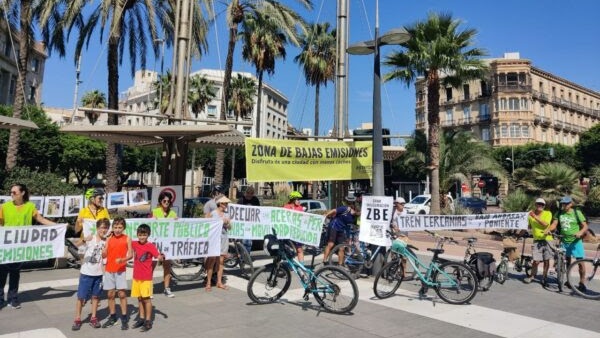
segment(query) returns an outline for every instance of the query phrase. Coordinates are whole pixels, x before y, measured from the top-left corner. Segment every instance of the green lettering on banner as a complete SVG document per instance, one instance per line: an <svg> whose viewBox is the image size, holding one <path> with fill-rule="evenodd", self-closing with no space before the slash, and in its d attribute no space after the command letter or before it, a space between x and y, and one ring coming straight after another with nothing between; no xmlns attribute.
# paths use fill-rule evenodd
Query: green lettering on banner
<svg viewBox="0 0 600 338"><path fill-rule="evenodd" d="M244 231L245 223L241 222L231 222L230 224L230 228L228 232L229 235L233 237L243 237L244 235Z"/></svg>
<svg viewBox="0 0 600 338"><path fill-rule="evenodd" d="M290 226L287 224L277 223L272 224L272 227L275 228L277 234L280 238L284 238L289 237L290 231Z"/></svg>
<svg viewBox="0 0 600 338"><path fill-rule="evenodd" d="M49 245L36 245L24 246L13 248L0 249L0 263L12 262L17 261L30 261L43 260L52 258L53 254L53 248L51 244Z"/></svg>
<svg viewBox="0 0 600 338"><path fill-rule="evenodd" d="M321 231L323 224L322 217L318 217L310 215L309 214L307 221L307 227L313 231Z"/></svg>
<svg viewBox="0 0 600 338"><path fill-rule="evenodd" d="M253 238L257 238L257 237L261 238L268 234L272 234L272 226L269 224L252 224L251 227L251 234Z"/></svg>

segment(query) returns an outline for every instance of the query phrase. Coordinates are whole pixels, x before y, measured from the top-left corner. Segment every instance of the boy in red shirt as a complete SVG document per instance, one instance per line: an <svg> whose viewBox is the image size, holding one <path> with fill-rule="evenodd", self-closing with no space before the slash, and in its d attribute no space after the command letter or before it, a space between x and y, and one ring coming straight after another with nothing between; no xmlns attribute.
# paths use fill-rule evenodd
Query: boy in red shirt
<svg viewBox="0 0 600 338"><path fill-rule="evenodd" d="M131 297L137 297L139 305L138 319L132 328L141 328L142 333L152 328L152 303L151 298L153 294L153 269L152 258L156 258L160 261L164 260L164 255L160 254L156 246L152 243L148 242L148 238L151 233L150 227L146 224L141 224L137 229L137 233L138 241L131 242L134 253L133 278L131 292Z"/></svg>

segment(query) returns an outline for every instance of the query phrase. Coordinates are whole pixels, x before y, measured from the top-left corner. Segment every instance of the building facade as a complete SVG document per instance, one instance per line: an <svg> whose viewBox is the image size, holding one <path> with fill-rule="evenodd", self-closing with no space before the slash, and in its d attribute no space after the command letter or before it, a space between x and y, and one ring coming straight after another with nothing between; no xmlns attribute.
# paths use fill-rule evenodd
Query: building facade
<svg viewBox="0 0 600 338"><path fill-rule="evenodd" d="M120 110L133 114L121 117L121 124L134 125L155 125L160 123L161 115L158 109L159 96L169 95L168 91L164 93L161 88L154 85L158 79L158 73L147 70L138 70L134 78L134 85L120 96ZM255 97L255 106L251 115L241 117L240 121L247 122L243 125L238 125L237 129L250 137L258 137L280 139L286 138L288 123L287 115L288 111L288 100L280 91L263 82L261 102L260 135L256 133L257 122L256 115L257 109L256 105L258 101ZM217 90L216 96L202 111L195 114L188 108L185 124L206 124L219 119L220 112L224 71L204 69L190 74L190 77L199 76L204 76L213 83ZM232 78L239 74L254 79L257 84L257 80L251 73L243 73L233 72ZM234 121L236 116L231 112L226 112L227 120Z"/></svg>
<svg viewBox="0 0 600 338"><path fill-rule="evenodd" d="M15 98L18 73L17 61L19 56L20 34L17 32L10 33L5 20L0 20L0 104L7 105L13 105ZM25 84L25 99L28 104L41 105L42 89L45 61L47 58L46 50L43 43L37 42L30 48L28 69Z"/></svg>
<svg viewBox="0 0 600 338"><path fill-rule="evenodd" d="M554 143L573 146L579 139L579 135L600 121L600 93L582 86L533 66L530 60L520 58L519 53L506 53L503 58L485 60L489 63L490 71L485 79L466 83L460 88L441 88L440 93L440 122L443 128L462 128L473 131L474 135L494 146L522 145L528 143ZM416 82L416 129L426 130L427 95L424 79Z"/></svg>

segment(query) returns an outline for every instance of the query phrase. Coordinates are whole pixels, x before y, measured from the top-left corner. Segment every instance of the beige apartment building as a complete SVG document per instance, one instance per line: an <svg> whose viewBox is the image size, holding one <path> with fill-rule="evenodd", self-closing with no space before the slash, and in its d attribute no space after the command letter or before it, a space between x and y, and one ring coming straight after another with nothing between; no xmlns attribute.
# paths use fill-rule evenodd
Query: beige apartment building
<svg viewBox="0 0 600 338"><path fill-rule="evenodd" d="M579 135L600 121L600 93L533 66L530 60L520 58L519 53L506 53L503 58L489 59L490 72L485 80L471 81L458 88L444 88L440 90L440 121L443 128L462 128L470 130L478 137L494 146L522 145L528 143L555 143L573 146L579 139ZM416 82L416 129L425 130L426 120L427 97L424 79Z"/></svg>
<svg viewBox="0 0 600 338"><path fill-rule="evenodd" d="M16 87L18 76L17 60L19 56L20 34L14 31L10 34L5 20L0 20L0 104L7 105L12 105L15 99ZM35 105L39 105L41 102L45 60L47 59L46 49L43 43L37 42L31 48L29 56L29 62L25 85L25 98L27 103Z"/></svg>

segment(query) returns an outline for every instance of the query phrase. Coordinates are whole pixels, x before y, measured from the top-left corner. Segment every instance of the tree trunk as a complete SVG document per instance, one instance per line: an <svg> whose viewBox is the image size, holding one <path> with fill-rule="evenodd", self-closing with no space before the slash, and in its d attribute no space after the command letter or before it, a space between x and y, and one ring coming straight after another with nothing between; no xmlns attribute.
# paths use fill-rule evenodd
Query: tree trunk
<svg viewBox="0 0 600 338"><path fill-rule="evenodd" d="M314 134L315 136L319 136L319 103L320 89L320 85L317 83L315 87L315 97L314 120L315 118L314 125Z"/></svg>
<svg viewBox="0 0 600 338"><path fill-rule="evenodd" d="M257 99L256 118L256 137L259 138L261 137L261 105L262 97L261 92L262 94L263 76L264 72L263 71L259 71L257 72L258 78Z"/></svg>
<svg viewBox="0 0 600 338"><path fill-rule="evenodd" d="M108 69L108 108L116 110L118 109L118 82L119 78L118 65L118 46L120 39L120 32L114 32L114 35L109 38L107 63ZM118 189L118 144L111 142L107 142L106 155L106 188L108 192L116 192ZM118 125L118 116L114 114L108 114L108 125Z"/></svg>
<svg viewBox="0 0 600 338"><path fill-rule="evenodd" d="M19 58L17 61L19 65L19 74L16 85L15 98L13 109L13 117L17 118L21 118L22 112L26 105L25 100L26 79L28 70L29 52L32 40L29 40L30 32L29 18L31 17L31 10L30 1L21 1L20 26ZM6 169L11 170L16 166L20 135L18 129L10 128L9 141L7 149Z"/></svg>
<svg viewBox="0 0 600 338"><path fill-rule="evenodd" d="M439 173L440 143L439 91L440 87L439 78L437 74L437 70L431 70L428 75L428 112L427 116L428 120L428 167L431 171L431 199L430 214L435 215L439 215L441 212L440 201L440 180Z"/></svg>
<svg viewBox="0 0 600 338"><path fill-rule="evenodd" d="M224 171L225 161L225 150L221 148L220 148L216 150L215 165L214 185L215 184L219 184L220 186L223 182Z"/></svg>

